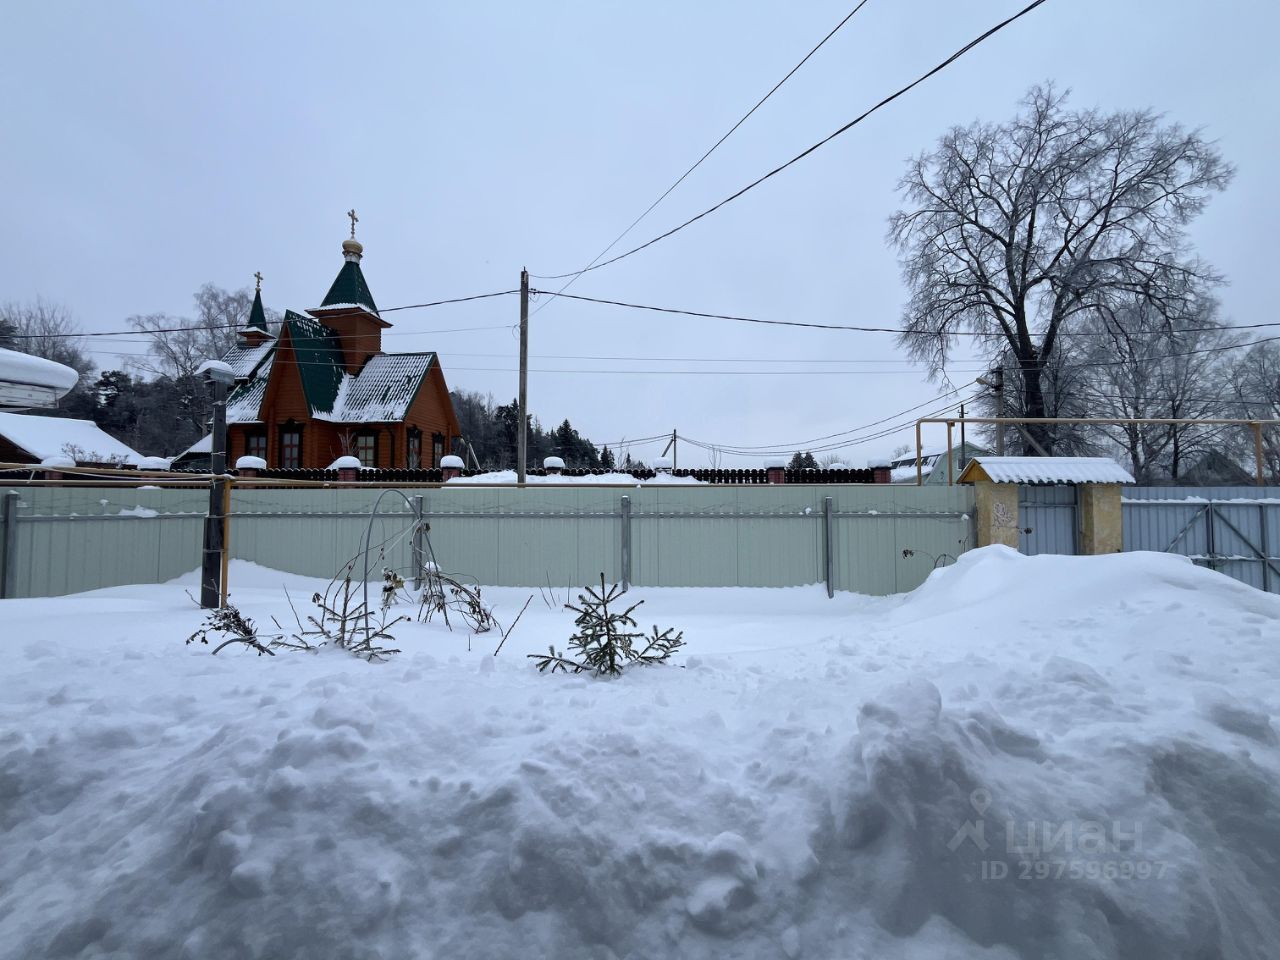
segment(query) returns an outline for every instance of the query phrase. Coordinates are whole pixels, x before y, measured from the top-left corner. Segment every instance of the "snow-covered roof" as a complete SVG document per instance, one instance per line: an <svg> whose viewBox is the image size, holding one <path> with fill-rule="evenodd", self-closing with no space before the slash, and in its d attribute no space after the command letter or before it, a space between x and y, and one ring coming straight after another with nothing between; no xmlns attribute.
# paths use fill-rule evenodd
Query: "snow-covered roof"
<svg viewBox="0 0 1280 960"><path fill-rule="evenodd" d="M31 455L36 461L59 455L69 455L81 463L106 463L115 462L136 465L143 459L141 454L104 432L93 421L6 413L0 413L0 436Z"/></svg>
<svg viewBox="0 0 1280 960"><path fill-rule="evenodd" d="M273 338L257 345L250 345L246 343L239 344L231 348L222 359L229 366L237 379L243 379L251 377L257 369L273 352L276 344Z"/></svg>
<svg viewBox="0 0 1280 960"><path fill-rule="evenodd" d="M373 314L377 315L378 312L373 305L364 303L353 302L351 303L333 303L308 309L308 313L321 313L327 311L331 311L347 309L360 309Z"/></svg>
<svg viewBox="0 0 1280 960"><path fill-rule="evenodd" d="M212 433L198 440L188 448L181 453L179 457L188 455L201 453L208 454L212 452ZM178 460L178 457L173 458Z"/></svg>
<svg viewBox="0 0 1280 960"><path fill-rule="evenodd" d="M44 387L52 389L60 396L71 390L78 383L79 375L73 368L46 359L7 349L0 349L0 381Z"/></svg>
<svg viewBox="0 0 1280 960"><path fill-rule="evenodd" d="M273 357L262 364L252 379L236 388L227 401L226 418L228 423L259 423L260 410L265 394L273 361Z"/></svg>
<svg viewBox="0 0 1280 960"><path fill-rule="evenodd" d="M980 456L973 459L959 478L959 482L972 482L979 471L995 483L1057 484L1104 483L1133 483L1135 479L1113 459L1105 457L1004 457Z"/></svg>
<svg viewBox="0 0 1280 960"><path fill-rule="evenodd" d="M894 467L890 469L890 483L916 482L918 476L927 477L931 474L934 468L931 463L923 463L918 473L917 468L914 464Z"/></svg>
<svg viewBox="0 0 1280 960"><path fill-rule="evenodd" d="M413 400L435 357L434 352L417 353L375 354L356 375L344 374L330 411L312 410L315 419L341 423L367 423L400 421L404 419Z"/></svg>

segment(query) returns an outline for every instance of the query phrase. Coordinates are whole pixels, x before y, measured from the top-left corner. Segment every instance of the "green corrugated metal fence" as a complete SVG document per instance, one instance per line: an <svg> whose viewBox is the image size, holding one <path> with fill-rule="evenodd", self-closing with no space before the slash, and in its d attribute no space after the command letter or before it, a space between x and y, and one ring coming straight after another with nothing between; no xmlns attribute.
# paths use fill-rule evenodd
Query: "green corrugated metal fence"
<svg viewBox="0 0 1280 960"><path fill-rule="evenodd" d="M404 498L421 497L434 556L444 570L490 586L581 586L600 577L645 586L786 586L827 582L831 588L883 595L917 587L937 563L972 546L971 488L863 485L560 487L497 488L461 485L403 490ZM134 582L162 582L199 567L201 524L208 494L198 489L21 488L13 527L15 567L8 596L47 596ZM360 550L380 488L300 489L243 488L232 492L231 556L293 573L326 578ZM410 566L412 506L395 493L384 497L371 542L386 545L386 556L370 560L371 572L384 565L406 570Z"/></svg>

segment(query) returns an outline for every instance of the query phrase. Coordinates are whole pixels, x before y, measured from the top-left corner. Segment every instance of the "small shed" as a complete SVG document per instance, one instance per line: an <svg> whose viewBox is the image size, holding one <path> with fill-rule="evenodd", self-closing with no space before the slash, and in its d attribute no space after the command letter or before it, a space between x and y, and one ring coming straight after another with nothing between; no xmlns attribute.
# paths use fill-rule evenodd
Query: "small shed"
<svg viewBox="0 0 1280 960"><path fill-rule="evenodd" d="M1026 484L1047 485L1070 485L1076 487L1080 513L1080 552L1084 554L1119 553L1124 545L1120 485L1134 482L1132 475L1112 459L1104 457L1004 457L978 456L960 474L958 483L972 483L975 488L978 545L1003 544L1018 549L1021 526L1019 511L1019 487Z"/></svg>

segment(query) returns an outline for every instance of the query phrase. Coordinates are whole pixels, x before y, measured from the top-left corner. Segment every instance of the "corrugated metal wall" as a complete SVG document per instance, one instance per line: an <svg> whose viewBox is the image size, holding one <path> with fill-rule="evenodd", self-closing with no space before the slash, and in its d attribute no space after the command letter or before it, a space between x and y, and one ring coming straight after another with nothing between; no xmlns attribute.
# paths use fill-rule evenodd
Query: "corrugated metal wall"
<svg viewBox="0 0 1280 960"><path fill-rule="evenodd" d="M13 562L5 595L14 596L52 596L121 584L163 582L199 567L203 518L208 508L208 491L197 489L155 489L20 487L14 529L7 533L15 539L9 554Z"/></svg>
<svg viewBox="0 0 1280 960"><path fill-rule="evenodd" d="M631 583L652 586L785 586L824 582L829 528L832 588L882 595L914 588L935 568L972 546L972 488L862 485L567 487L492 488L460 486L403 490L405 497L422 496L435 558L446 570L486 585L539 586L584 585L604 574L609 581L623 580L624 547L629 527ZM163 581L199 567L201 524L208 495L200 490L135 491L82 488L24 488L17 526L17 576L13 596L55 595L115 584ZM231 556L306 576L329 577L361 548L380 489L293 490L248 488L232 492ZM386 493L370 539L387 553L371 558L370 569L410 567L412 509L398 493ZM827 497L832 500L829 521L823 507Z"/></svg>
<svg viewBox="0 0 1280 960"><path fill-rule="evenodd" d="M1125 487L1123 515L1125 549L1179 553L1255 587L1280 593L1280 487Z"/></svg>

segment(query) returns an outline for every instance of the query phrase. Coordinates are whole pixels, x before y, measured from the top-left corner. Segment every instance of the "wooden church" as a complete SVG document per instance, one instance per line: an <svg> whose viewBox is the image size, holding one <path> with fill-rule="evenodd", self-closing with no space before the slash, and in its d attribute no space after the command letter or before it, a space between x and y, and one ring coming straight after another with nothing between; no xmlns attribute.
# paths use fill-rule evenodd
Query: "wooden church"
<svg viewBox="0 0 1280 960"><path fill-rule="evenodd" d="M382 319L361 269L363 245L355 239L356 215L351 211L351 237L342 243L343 265L320 306L299 313L287 309L277 337L268 328L262 302L260 274L250 316L236 343L224 358L238 379L227 403L229 463L244 455L260 457L272 468L326 468L339 456L352 455L365 467L418 469L438 466L441 458L452 452L460 430L437 355L433 352L391 353L382 350L382 332L392 324Z"/></svg>

